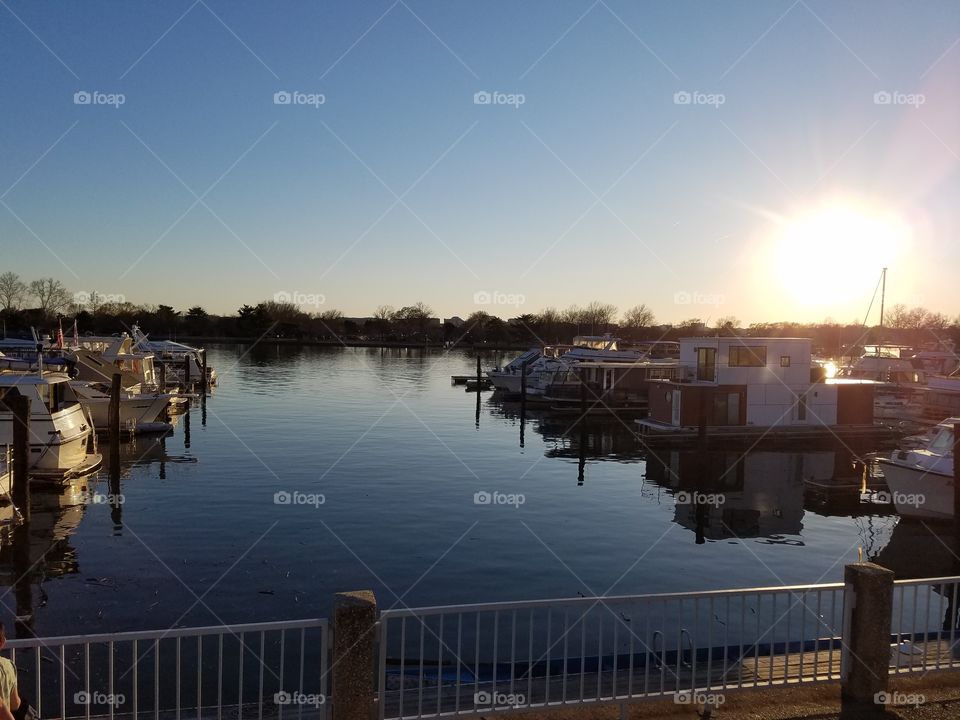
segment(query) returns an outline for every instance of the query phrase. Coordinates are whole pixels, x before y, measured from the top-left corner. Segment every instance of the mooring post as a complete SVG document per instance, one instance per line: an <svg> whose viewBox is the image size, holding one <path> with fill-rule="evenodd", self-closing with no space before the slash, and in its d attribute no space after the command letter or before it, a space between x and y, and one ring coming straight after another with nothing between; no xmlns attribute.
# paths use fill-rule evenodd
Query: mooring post
<svg viewBox="0 0 960 720"><path fill-rule="evenodd" d="M520 393L520 446L524 448L525 436L525 421L527 393L527 371L528 363L525 359L521 364Z"/></svg>
<svg viewBox="0 0 960 720"><path fill-rule="evenodd" d="M332 665L333 720L369 720L373 715L374 706L375 640L375 631L378 613L376 599L371 590L336 593L334 605L333 629L334 651Z"/></svg>
<svg viewBox="0 0 960 720"><path fill-rule="evenodd" d="M108 426L109 440L111 444L111 459L114 453L119 451L120 429L121 431L120 415L121 373L115 373L112 377L108 410Z"/></svg>
<svg viewBox="0 0 960 720"><path fill-rule="evenodd" d="M479 394L482 377L481 359L478 353L476 361L476 373L477 391Z"/></svg>
<svg viewBox="0 0 960 720"><path fill-rule="evenodd" d="M201 369L201 390L204 396L206 395L208 386L207 373L207 354L204 348L201 352L201 358L202 362Z"/></svg>
<svg viewBox="0 0 960 720"><path fill-rule="evenodd" d="M167 387L166 382L166 374L167 368L165 362L160 362L159 367L159 392L165 392Z"/></svg>
<svg viewBox="0 0 960 720"><path fill-rule="evenodd" d="M953 427L953 459L953 477L954 481L953 485L954 515L954 521L960 528L960 423L955 423Z"/></svg>
<svg viewBox="0 0 960 720"><path fill-rule="evenodd" d="M844 572L844 612L841 657L841 696L844 714L865 717L883 712L883 697L887 689L890 654L891 620L893 602L894 572L873 563L846 564Z"/></svg>
<svg viewBox="0 0 960 720"><path fill-rule="evenodd" d="M6 402L13 414L13 459L12 498L15 505L20 512L22 520L27 524L30 520L30 498L29 477L30 455L30 430L31 398L20 395L7 398Z"/></svg>
<svg viewBox="0 0 960 720"><path fill-rule="evenodd" d="M954 533L954 542L957 550L960 550L960 423L955 423L953 427L953 507Z"/></svg>
<svg viewBox="0 0 960 720"><path fill-rule="evenodd" d="M184 356L184 388L185 392L191 392L191 382L190 378L191 372L191 357L189 353Z"/></svg>

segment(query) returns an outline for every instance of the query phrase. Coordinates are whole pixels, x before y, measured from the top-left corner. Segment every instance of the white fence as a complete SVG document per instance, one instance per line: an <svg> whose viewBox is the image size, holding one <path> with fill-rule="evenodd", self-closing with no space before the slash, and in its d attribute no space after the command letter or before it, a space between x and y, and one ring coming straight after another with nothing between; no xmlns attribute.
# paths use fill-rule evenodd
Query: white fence
<svg viewBox="0 0 960 720"><path fill-rule="evenodd" d="M45 718L103 717L114 718L222 718L225 713L231 718L326 718L328 645L329 637L327 619L318 619L155 631L11 640L4 651L17 667L19 692Z"/></svg>
<svg viewBox="0 0 960 720"><path fill-rule="evenodd" d="M678 703L704 702L724 690L840 679L841 638L843 621L843 584L817 585L674 594L570 599L412 609L392 609L381 613L379 637L379 716L386 719L503 713L526 709L623 702L646 697L673 695Z"/></svg>
<svg viewBox="0 0 960 720"><path fill-rule="evenodd" d="M960 577L947 577L916 580L894 581L892 624L893 642L891 650L890 673L928 672L934 670L960 668L960 641L958 603L958 591L960 587Z"/></svg>

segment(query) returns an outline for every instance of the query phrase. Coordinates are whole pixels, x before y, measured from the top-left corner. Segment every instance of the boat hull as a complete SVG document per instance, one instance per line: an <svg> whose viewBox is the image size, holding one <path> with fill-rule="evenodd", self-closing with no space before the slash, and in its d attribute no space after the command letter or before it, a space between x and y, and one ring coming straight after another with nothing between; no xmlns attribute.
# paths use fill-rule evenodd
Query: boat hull
<svg viewBox="0 0 960 720"><path fill-rule="evenodd" d="M917 466L903 464L881 457L880 462L888 488L899 515L906 517L932 519L953 519L954 485L952 476Z"/></svg>

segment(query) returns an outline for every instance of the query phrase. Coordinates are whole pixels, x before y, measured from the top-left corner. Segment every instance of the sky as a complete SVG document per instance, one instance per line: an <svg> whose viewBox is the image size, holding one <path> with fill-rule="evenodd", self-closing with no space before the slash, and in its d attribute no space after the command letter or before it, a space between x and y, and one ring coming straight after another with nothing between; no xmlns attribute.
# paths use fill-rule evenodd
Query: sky
<svg viewBox="0 0 960 720"><path fill-rule="evenodd" d="M54 275L73 292L228 314L264 299L291 300L310 312L338 309L352 317L423 301L443 317L481 309L503 317L601 300L622 309L645 302L661 322L734 316L741 322L864 318L883 266L888 266L887 304L919 305L956 316L960 174L960 3L947 2L821 1L704 2L371 0L363 2L60 2L1 0L0 25L0 271L13 270L27 279Z"/></svg>

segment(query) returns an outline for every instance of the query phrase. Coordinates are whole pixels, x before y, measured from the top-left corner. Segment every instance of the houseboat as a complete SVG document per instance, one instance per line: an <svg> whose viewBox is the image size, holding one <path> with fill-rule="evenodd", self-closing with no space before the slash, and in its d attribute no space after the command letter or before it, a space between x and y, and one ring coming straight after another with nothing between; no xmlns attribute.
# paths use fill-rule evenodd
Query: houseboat
<svg viewBox="0 0 960 720"><path fill-rule="evenodd" d="M895 436L892 429L874 424L874 381L849 378L824 379L822 372L812 366L810 338L788 338L705 337L681 339L680 365L686 368L685 378L652 382L649 392L649 417L637 421L643 439L686 442L697 437L702 424L708 436L732 439L813 440L862 437L876 439Z"/></svg>
<svg viewBox="0 0 960 720"><path fill-rule="evenodd" d="M36 477L60 479L85 475L98 469L102 463L102 455L88 452L88 440L93 432L92 425L70 384L67 374L53 372L32 374L2 371L0 375L0 447L13 446L14 416L5 401L14 396L27 396L31 401L30 428L30 475Z"/></svg>
<svg viewBox="0 0 960 720"><path fill-rule="evenodd" d="M542 379L543 387L540 399L554 408L579 410L585 404L597 411L647 411L649 390L653 381L668 380L680 380L686 374L683 366L674 361L654 361L638 360L627 362L620 360L583 360L573 363L563 364Z"/></svg>

